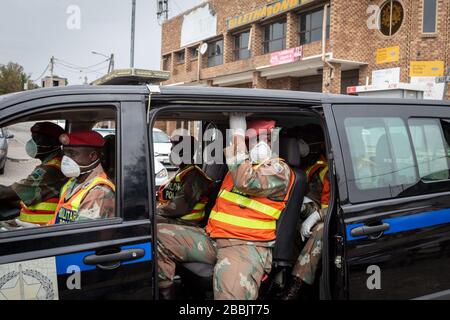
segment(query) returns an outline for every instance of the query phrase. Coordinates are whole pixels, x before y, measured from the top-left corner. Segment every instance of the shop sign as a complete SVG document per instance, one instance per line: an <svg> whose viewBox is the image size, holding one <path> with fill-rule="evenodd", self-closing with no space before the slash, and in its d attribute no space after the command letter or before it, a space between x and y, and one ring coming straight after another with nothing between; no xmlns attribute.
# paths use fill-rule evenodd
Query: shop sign
<svg viewBox="0 0 450 320"><path fill-rule="evenodd" d="M227 28L228 30L232 29L248 24L264 19L269 18L288 11L315 0L280 0L270 4L269 4L261 8L258 8L250 12L244 13L235 17L227 19Z"/></svg>
<svg viewBox="0 0 450 320"><path fill-rule="evenodd" d="M397 62L399 61L400 53L400 47L398 46L392 46L394 47L381 48L377 49L376 56L376 63L379 64L387 63L392 62Z"/></svg>
<svg viewBox="0 0 450 320"><path fill-rule="evenodd" d="M410 76L413 77L440 77L444 75L444 71L445 67L444 65L444 61L411 61L410 64Z"/></svg>
<svg viewBox="0 0 450 320"><path fill-rule="evenodd" d="M271 66L278 65L295 62L301 60L303 57L303 46L293 48L281 51L275 52L271 54L270 63Z"/></svg>

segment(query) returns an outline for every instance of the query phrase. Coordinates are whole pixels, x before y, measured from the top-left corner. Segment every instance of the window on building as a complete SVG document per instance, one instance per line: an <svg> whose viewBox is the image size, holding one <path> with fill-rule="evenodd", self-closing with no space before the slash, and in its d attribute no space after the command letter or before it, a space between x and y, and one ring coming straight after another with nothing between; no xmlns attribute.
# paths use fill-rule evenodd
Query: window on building
<svg viewBox="0 0 450 320"><path fill-rule="evenodd" d="M279 21L268 25L264 29L264 39L263 44L264 54L278 51L286 49L286 21Z"/></svg>
<svg viewBox="0 0 450 320"><path fill-rule="evenodd" d="M170 69L170 55L165 55L167 56L163 56L163 70L165 71L169 71Z"/></svg>
<svg viewBox="0 0 450 320"><path fill-rule="evenodd" d="M249 42L250 38L250 31L245 31L245 32L238 34L234 36L234 47L233 52L234 60L241 60L250 58Z"/></svg>
<svg viewBox="0 0 450 320"><path fill-rule="evenodd" d="M183 50L181 51L176 52L176 59L177 63L182 64L185 62L185 51Z"/></svg>
<svg viewBox="0 0 450 320"><path fill-rule="evenodd" d="M196 47L191 47L188 49L190 52L190 56L192 60L194 60L198 58L198 46L194 46Z"/></svg>
<svg viewBox="0 0 450 320"><path fill-rule="evenodd" d="M399 1L389 0L382 7L380 11L380 29L381 33L387 36L391 36L395 34L400 28L402 24L404 17L404 13L402 5Z"/></svg>
<svg viewBox="0 0 450 320"><path fill-rule="evenodd" d="M53 80L53 87L58 87L59 85L59 81L57 80Z"/></svg>
<svg viewBox="0 0 450 320"><path fill-rule="evenodd" d="M437 28L437 0L423 0L423 17L422 32L425 33L435 33Z"/></svg>
<svg viewBox="0 0 450 320"><path fill-rule="evenodd" d="M322 40L322 36L323 16L324 12L323 8L321 9L304 13L299 16L299 41L300 45L307 44L313 42ZM330 10L327 10L327 18L326 33L326 37L329 38L330 30Z"/></svg>
<svg viewBox="0 0 450 320"><path fill-rule="evenodd" d="M211 67L223 64L223 39L212 42L211 41L208 45L208 67Z"/></svg>

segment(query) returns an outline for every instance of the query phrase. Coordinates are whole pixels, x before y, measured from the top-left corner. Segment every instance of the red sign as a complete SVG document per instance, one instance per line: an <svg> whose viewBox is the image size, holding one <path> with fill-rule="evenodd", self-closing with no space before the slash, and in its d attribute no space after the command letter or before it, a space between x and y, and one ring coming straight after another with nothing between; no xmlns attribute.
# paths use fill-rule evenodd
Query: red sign
<svg viewBox="0 0 450 320"><path fill-rule="evenodd" d="M347 94L352 94L356 93L356 86L350 86L352 87L347 87Z"/></svg>
<svg viewBox="0 0 450 320"><path fill-rule="evenodd" d="M270 65L277 65L295 62L301 60L303 57L303 47L301 46L299 47L293 48L277 52L271 54Z"/></svg>

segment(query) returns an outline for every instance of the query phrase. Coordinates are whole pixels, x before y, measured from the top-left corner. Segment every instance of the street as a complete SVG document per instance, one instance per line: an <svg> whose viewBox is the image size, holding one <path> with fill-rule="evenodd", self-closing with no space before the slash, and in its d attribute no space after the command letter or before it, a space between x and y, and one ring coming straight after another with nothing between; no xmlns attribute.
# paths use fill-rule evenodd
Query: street
<svg viewBox="0 0 450 320"><path fill-rule="evenodd" d="M0 175L0 185L10 185L17 181L27 177L39 163L40 160L32 159L26 154L25 149L26 142L31 138L30 129L33 123L22 123L8 127L8 129L14 136L14 138L10 139L8 145L9 143L7 160L4 175Z"/></svg>

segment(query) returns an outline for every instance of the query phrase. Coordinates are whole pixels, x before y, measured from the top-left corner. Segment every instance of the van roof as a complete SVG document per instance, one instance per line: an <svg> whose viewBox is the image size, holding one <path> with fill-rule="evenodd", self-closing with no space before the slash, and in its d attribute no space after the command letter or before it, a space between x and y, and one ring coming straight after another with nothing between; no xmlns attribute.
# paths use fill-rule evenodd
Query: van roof
<svg viewBox="0 0 450 320"><path fill-rule="evenodd" d="M233 102L237 103L245 101L246 104L251 103L269 102L275 99L278 104L294 105L299 103L315 105L326 104L372 104L376 105L385 104L412 105L435 105L450 106L450 101L434 100L422 100L391 98L383 98L365 97L320 93L296 91L263 89L222 88L218 87L180 86L160 86L154 93L154 99L164 101L192 102L193 101L207 103ZM10 95L0 96L0 110L4 109L15 104L36 99L72 95L92 95L97 94L120 95L148 95L150 92L148 86L99 86L83 85L81 86L72 86L49 88L44 88L26 91Z"/></svg>

